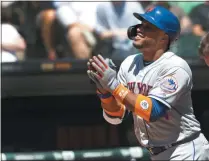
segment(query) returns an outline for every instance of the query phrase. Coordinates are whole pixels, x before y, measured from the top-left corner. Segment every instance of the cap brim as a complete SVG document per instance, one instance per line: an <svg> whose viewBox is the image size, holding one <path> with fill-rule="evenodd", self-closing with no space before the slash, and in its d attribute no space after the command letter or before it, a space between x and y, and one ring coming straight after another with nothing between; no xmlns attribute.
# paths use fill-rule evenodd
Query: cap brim
<svg viewBox="0 0 209 161"><path fill-rule="evenodd" d="M145 20L146 21L152 24L158 28L162 30L162 29L159 24L155 24L157 23L153 20L155 19L151 19L153 18L151 17L146 14L133 13L134 16L141 21Z"/></svg>
<svg viewBox="0 0 209 161"><path fill-rule="evenodd" d="M154 20L149 16L146 14L133 13L134 16L141 21L145 20L146 21L150 22L151 24L156 25Z"/></svg>
<svg viewBox="0 0 209 161"><path fill-rule="evenodd" d="M138 19L142 21L144 18L140 15L142 15L144 14L134 13L132 14Z"/></svg>

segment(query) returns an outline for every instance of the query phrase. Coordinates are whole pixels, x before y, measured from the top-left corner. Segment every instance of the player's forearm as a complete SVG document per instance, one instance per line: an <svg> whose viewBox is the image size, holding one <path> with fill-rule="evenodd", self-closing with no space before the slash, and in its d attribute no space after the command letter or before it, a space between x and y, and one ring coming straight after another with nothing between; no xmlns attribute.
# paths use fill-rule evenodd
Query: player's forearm
<svg viewBox="0 0 209 161"><path fill-rule="evenodd" d="M122 122L124 118L125 117L127 116L126 113L127 115L126 110L124 105L123 105L119 107L118 105L115 105L111 103L110 104L106 104L102 103L103 111L103 116L105 120L109 123L113 125L117 125L121 123L122 123ZM108 112L112 110L108 110L111 109L114 109L112 108L116 109L114 108L120 108L115 111L111 112ZM108 106L108 109L107 108Z"/></svg>
<svg viewBox="0 0 209 161"><path fill-rule="evenodd" d="M151 98L145 96L140 94L135 94L130 91L125 87L124 87L121 85L119 85L113 92L114 97L118 99L121 103L125 105L127 110L129 110L145 119L146 121L150 121L150 117L152 108L152 102Z"/></svg>
<svg viewBox="0 0 209 161"><path fill-rule="evenodd" d="M123 102L127 107L127 109L133 112L135 111L135 105L138 95L139 94L135 94L131 92L129 92L124 99Z"/></svg>
<svg viewBox="0 0 209 161"><path fill-rule="evenodd" d="M101 102L101 104L102 108L110 112L117 112L120 108L122 106L118 105L118 104L116 100L114 98L113 101L109 103L105 103Z"/></svg>
<svg viewBox="0 0 209 161"><path fill-rule="evenodd" d="M103 108L105 113L109 116L114 118L118 118L122 119L125 113L125 109L126 110L124 105L121 104L120 106L116 105L110 106L112 105L103 104L102 102L102 108ZM108 109L107 107L108 105Z"/></svg>
<svg viewBox="0 0 209 161"><path fill-rule="evenodd" d="M97 95L100 99L101 100L101 104L102 108L110 112L115 112L119 110L121 105L121 103L120 103L114 98L112 94L102 89L98 89L97 91Z"/></svg>
<svg viewBox="0 0 209 161"><path fill-rule="evenodd" d="M115 99L110 93L109 97L108 94L104 95L105 94L98 94L98 97L99 95L101 101L101 105L103 109L106 114L112 117L120 118L122 119L124 115L125 111L125 106Z"/></svg>
<svg viewBox="0 0 209 161"><path fill-rule="evenodd" d="M126 105L127 109L131 111L137 115L142 117L144 119L149 122L150 121L152 117L151 118L152 110L153 106L152 99L141 94L135 94L131 92L129 93L128 93L124 99L123 103Z"/></svg>

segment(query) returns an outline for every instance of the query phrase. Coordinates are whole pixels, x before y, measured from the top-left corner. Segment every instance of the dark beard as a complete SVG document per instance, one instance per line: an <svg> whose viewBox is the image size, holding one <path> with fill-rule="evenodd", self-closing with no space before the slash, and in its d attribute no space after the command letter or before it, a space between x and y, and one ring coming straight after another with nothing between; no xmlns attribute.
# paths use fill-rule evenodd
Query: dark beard
<svg viewBox="0 0 209 161"><path fill-rule="evenodd" d="M133 42L133 46L137 49L140 49L145 48L149 46L151 46L150 42L146 40L142 42L144 43L142 44L134 44Z"/></svg>
<svg viewBox="0 0 209 161"><path fill-rule="evenodd" d="M133 45L136 49L140 49L144 47L143 46L141 43L140 45L136 44L133 43Z"/></svg>

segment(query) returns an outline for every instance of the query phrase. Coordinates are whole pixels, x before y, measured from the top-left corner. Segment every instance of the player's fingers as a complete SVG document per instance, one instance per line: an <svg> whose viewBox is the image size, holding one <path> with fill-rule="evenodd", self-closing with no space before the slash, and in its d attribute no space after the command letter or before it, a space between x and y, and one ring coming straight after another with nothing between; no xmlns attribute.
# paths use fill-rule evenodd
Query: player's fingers
<svg viewBox="0 0 209 161"><path fill-rule="evenodd" d="M89 70L91 70L91 66L90 62L87 62L87 66Z"/></svg>
<svg viewBox="0 0 209 161"><path fill-rule="evenodd" d="M88 71L89 70L95 70L91 63L89 62L87 62Z"/></svg>
<svg viewBox="0 0 209 161"><path fill-rule="evenodd" d="M92 71L96 70L92 65L92 63L88 62L87 61L88 70L92 70ZM101 73L100 75L99 73L100 77L102 77ZM91 61L93 62L92 58Z"/></svg>
<svg viewBox="0 0 209 161"><path fill-rule="evenodd" d="M94 79L92 75L91 74L91 70L87 70L87 73L90 79L92 79L94 82Z"/></svg>
<svg viewBox="0 0 209 161"><path fill-rule="evenodd" d="M89 71L92 73L90 74L94 76L92 77L94 77L98 80L102 79L101 78L98 73L96 73L92 71Z"/></svg>
<svg viewBox="0 0 209 161"><path fill-rule="evenodd" d="M92 73L93 71L92 70L88 70L87 73L89 78L96 83L98 83L97 79L96 79Z"/></svg>
<svg viewBox="0 0 209 161"><path fill-rule="evenodd" d="M91 70L87 70L87 73L90 78L91 78L90 71Z"/></svg>
<svg viewBox="0 0 209 161"><path fill-rule="evenodd" d="M94 62L93 61L92 65L94 68L98 73L100 75L103 77L104 73L102 69Z"/></svg>
<svg viewBox="0 0 209 161"><path fill-rule="evenodd" d="M100 61L101 63L102 61L102 63L107 70L108 66L108 65L103 57L99 54L98 56L97 56Z"/></svg>
<svg viewBox="0 0 209 161"><path fill-rule="evenodd" d="M94 61L102 70L104 72L106 68L100 60L95 56L93 58Z"/></svg>
<svg viewBox="0 0 209 161"><path fill-rule="evenodd" d="M90 64L90 66L93 61L93 59L89 59L89 61L88 61Z"/></svg>
<svg viewBox="0 0 209 161"><path fill-rule="evenodd" d="M91 73L96 73L92 70L90 70L90 73L89 73L91 77L95 83L98 83L98 81L94 75ZM97 73L97 75L98 75L98 74Z"/></svg>
<svg viewBox="0 0 209 161"><path fill-rule="evenodd" d="M89 62L92 63L93 61L93 59L89 59Z"/></svg>
<svg viewBox="0 0 209 161"><path fill-rule="evenodd" d="M91 76L91 70L87 70L87 73L90 78Z"/></svg>

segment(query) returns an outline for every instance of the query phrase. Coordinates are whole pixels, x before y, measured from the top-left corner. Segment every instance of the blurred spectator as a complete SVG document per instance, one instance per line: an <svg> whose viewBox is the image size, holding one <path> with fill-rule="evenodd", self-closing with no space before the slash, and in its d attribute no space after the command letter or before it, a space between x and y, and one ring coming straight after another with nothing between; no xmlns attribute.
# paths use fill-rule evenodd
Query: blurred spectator
<svg viewBox="0 0 209 161"><path fill-rule="evenodd" d="M53 1L53 4L55 9L47 10L49 11L44 11L41 16L40 19L43 25L43 36L44 42L49 54L49 58L52 59L56 59L57 56L55 47L53 44L53 26L55 21L58 21L66 31L67 32L66 37L69 44L69 48L71 49L73 54L76 59L86 59L90 57L92 52L92 50L96 43L93 35L92 34L96 21L96 7L99 2L86 2L64 1L66 2L60 1ZM56 31L54 32L58 32L60 31Z"/></svg>
<svg viewBox="0 0 209 161"><path fill-rule="evenodd" d="M198 48L200 40L200 37L196 36L192 33L187 33L189 34L185 34L181 35L176 43L176 47L177 49L176 54L180 56L187 57L193 57L195 60L198 56Z"/></svg>
<svg viewBox="0 0 209 161"><path fill-rule="evenodd" d="M7 8L2 8L2 17L1 21L2 21L1 27L1 31L2 35L1 36L1 49L2 47L1 54L2 62L13 62L24 59L24 53L26 48L26 44L24 39L23 38L19 33L13 24L11 24L11 14L12 13L8 12Z"/></svg>
<svg viewBox="0 0 209 161"><path fill-rule="evenodd" d="M200 4L192 9L189 15L192 21L193 25L193 32L196 36L200 36L201 37L205 35L209 30L209 1L205 1L207 2Z"/></svg>
<svg viewBox="0 0 209 161"><path fill-rule="evenodd" d="M8 7L13 4L13 3L17 1L18 0L11 0L9 1L1 1L1 7L4 8Z"/></svg>
<svg viewBox="0 0 209 161"><path fill-rule="evenodd" d="M186 33L191 32L192 28L192 24L190 19L185 13L183 9L175 5L171 5L168 1L154 1L156 2L152 2L147 8L148 8L158 5L162 6L168 9L174 14L176 15L180 22L181 26L181 34L182 34Z"/></svg>
<svg viewBox="0 0 209 161"><path fill-rule="evenodd" d="M19 31L19 28L21 24L22 22L23 24L24 18L24 14L22 10L21 9L20 5L22 2L15 0L11 1L5 1L1 2L2 6L2 8L4 19L8 19L6 20L7 22L9 18L9 22L12 23Z"/></svg>
<svg viewBox="0 0 209 161"><path fill-rule="evenodd" d="M200 43L199 49L199 53L201 57L202 58L203 58L208 66L209 66L209 31L203 38Z"/></svg>
<svg viewBox="0 0 209 161"><path fill-rule="evenodd" d="M37 23L40 28L41 35L45 49L47 53L48 58L51 60L53 60L57 58L57 56L55 50L55 45L54 41L55 35L54 33L56 32L54 26L56 16L55 15L55 8L52 1L48 1L44 2L40 1L42 2L38 2L39 12L37 16Z"/></svg>
<svg viewBox="0 0 209 161"><path fill-rule="evenodd" d="M183 9L186 15L187 14L188 15L194 7L195 7L205 2L203 1L169 1L170 4L173 5L177 6Z"/></svg>
<svg viewBox="0 0 209 161"><path fill-rule="evenodd" d="M111 53L111 58L117 60L122 61L128 56L131 54L136 54L133 52L137 52L135 48L133 47L132 42L132 41L128 39L127 35L127 31L128 27L141 23L140 21L133 16L133 12L143 13L144 11L143 7L141 6L139 2L117 1L113 1L109 2L103 2L98 5L97 12L97 25L95 29L97 34L98 34L101 39L111 39L113 51Z"/></svg>
<svg viewBox="0 0 209 161"><path fill-rule="evenodd" d="M138 1L142 6L145 11L147 7L151 5L150 4L153 2L149 0L145 0L143 1Z"/></svg>

